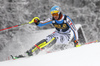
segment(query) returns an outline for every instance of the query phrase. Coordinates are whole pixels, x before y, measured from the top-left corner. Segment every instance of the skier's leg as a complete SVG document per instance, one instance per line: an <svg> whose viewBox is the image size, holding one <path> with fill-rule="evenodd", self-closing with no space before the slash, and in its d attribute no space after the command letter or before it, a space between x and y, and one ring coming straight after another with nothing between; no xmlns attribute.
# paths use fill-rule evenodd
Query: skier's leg
<svg viewBox="0 0 100 66"><path fill-rule="evenodd" d="M54 37L49 41L47 42L46 40L48 39L44 39L39 42L36 44L28 51L25 53L28 53L29 56L32 56L32 53L35 51L37 51L36 54L37 52L38 54L38 50L42 50L43 49L48 45L53 42L55 42L56 39Z"/></svg>
<svg viewBox="0 0 100 66"><path fill-rule="evenodd" d="M55 50L62 50L67 48L67 46L68 48L70 44L69 43L71 39L72 35L71 34L71 30L69 30L63 33L61 33L59 32L57 36L57 41L55 46L54 47Z"/></svg>
<svg viewBox="0 0 100 66"><path fill-rule="evenodd" d="M42 40L33 46L31 49L26 52L26 53L28 53L29 56L32 56L32 54L35 51L39 49L39 50L44 48L40 48L40 46L42 46L42 44L46 44L47 43L45 39ZM39 47L39 48L38 47ZM40 49L39 48L40 48Z"/></svg>
<svg viewBox="0 0 100 66"><path fill-rule="evenodd" d="M33 46L30 50L26 51L24 55L20 55L13 57L11 54L12 59L15 59L22 58L28 55L28 56L32 56L33 54L32 53L37 50L38 53L38 50L42 49L45 49L43 48L55 39L51 39L53 40L47 43L45 39L42 40ZM41 49L39 49L39 48L40 48ZM27 53L27 54L26 55L26 53Z"/></svg>
<svg viewBox="0 0 100 66"><path fill-rule="evenodd" d="M31 56L33 52L39 53L38 52L38 51L44 49L46 47L51 47L53 43L54 45L56 42L56 38L57 32L53 32L53 33L47 36L46 39L41 40L41 41L36 44L28 51L25 53L28 53L29 56Z"/></svg>

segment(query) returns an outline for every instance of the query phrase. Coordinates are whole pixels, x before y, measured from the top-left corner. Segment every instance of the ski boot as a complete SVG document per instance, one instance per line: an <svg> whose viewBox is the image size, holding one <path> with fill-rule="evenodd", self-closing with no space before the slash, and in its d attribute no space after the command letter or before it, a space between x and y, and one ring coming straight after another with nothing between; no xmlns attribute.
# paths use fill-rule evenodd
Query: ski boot
<svg viewBox="0 0 100 66"><path fill-rule="evenodd" d="M11 55L12 59L16 60L15 59L23 58L26 57L22 55L16 56L15 57Z"/></svg>
<svg viewBox="0 0 100 66"><path fill-rule="evenodd" d="M16 56L11 55L12 59L15 59L13 60L17 59L26 57L34 55L31 53L33 52L27 51L26 51L24 55L20 55ZM26 53L27 53L27 54L26 55Z"/></svg>
<svg viewBox="0 0 100 66"><path fill-rule="evenodd" d="M30 51L26 51L27 55L29 56L33 56L32 52Z"/></svg>

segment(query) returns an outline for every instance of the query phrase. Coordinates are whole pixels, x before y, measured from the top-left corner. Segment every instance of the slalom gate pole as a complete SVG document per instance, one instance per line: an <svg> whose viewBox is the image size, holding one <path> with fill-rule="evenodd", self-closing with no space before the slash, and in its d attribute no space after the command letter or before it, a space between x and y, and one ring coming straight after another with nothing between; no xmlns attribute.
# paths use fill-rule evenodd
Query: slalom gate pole
<svg viewBox="0 0 100 66"><path fill-rule="evenodd" d="M89 44L94 43L99 41L97 40L95 41L94 41L86 43L84 44Z"/></svg>

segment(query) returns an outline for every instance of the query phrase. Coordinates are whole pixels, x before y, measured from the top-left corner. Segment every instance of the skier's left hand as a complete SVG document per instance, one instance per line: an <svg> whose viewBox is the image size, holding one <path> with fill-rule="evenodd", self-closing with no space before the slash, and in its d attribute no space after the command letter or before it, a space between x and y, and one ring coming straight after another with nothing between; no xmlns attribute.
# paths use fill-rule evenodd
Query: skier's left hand
<svg viewBox="0 0 100 66"><path fill-rule="evenodd" d="M74 42L75 45L78 45L78 41L76 39Z"/></svg>
<svg viewBox="0 0 100 66"><path fill-rule="evenodd" d="M74 41L75 47L80 47L82 45L79 45L77 40Z"/></svg>

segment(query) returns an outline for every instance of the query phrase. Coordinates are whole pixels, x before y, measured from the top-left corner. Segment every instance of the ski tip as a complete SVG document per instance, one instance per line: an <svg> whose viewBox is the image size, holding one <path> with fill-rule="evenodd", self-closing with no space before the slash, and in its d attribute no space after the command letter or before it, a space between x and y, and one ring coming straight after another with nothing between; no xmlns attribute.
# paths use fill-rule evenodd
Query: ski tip
<svg viewBox="0 0 100 66"><path fill-rule="evenodd" d="M13 60L17 59L19 58L12 56L14 55L9 55L11 56Z"/></svg>
<svg viewBox="0 0 100 66"><path fill-rule="evenodd" d="M9 55L12 57L13 59L13 55Z"/></svg>
<svg viewBox="0 0 100 66"><path fill-rule="evenodd" d="M10 55L13 60L14 60L16 59L12 56L14 55Z"/></svg>

